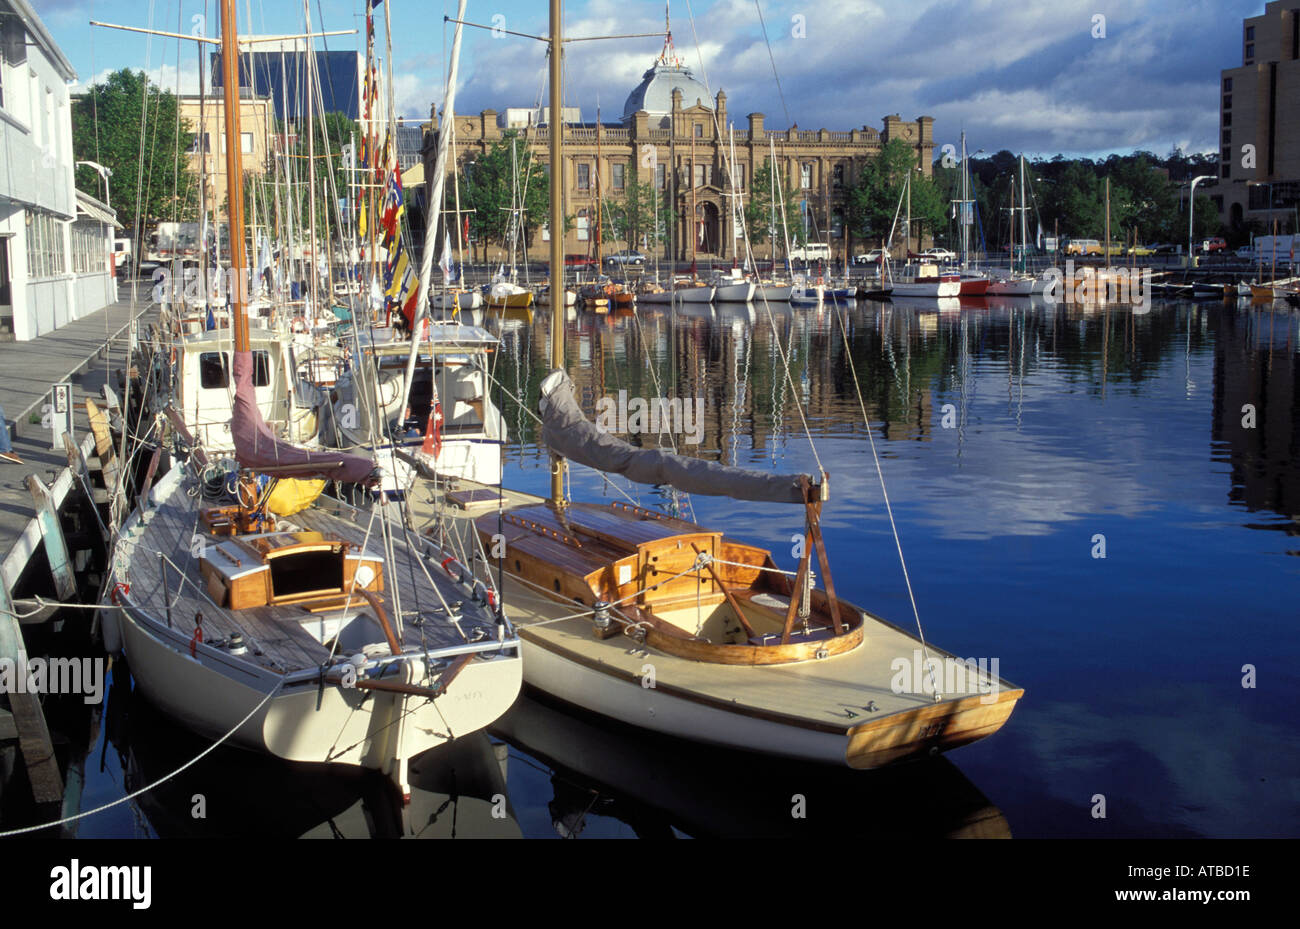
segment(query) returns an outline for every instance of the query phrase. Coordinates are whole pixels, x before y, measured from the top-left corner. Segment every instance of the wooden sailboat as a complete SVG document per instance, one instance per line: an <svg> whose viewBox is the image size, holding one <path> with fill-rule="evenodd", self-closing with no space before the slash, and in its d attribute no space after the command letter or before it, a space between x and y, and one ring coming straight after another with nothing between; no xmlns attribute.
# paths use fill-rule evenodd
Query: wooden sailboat
<svg viewBox="0 0 1300 929"><path fill-rule="evenodd" d="M779 755L866 768L953 748L994 733L1005 722L1023 692L991 672L977 671L946 693L897 684L899 662L956 662L955 658L836 595L820 522L830 489L827 475L773 475L630 446L586 421L564 369L563 326L557 317L551 327L551 372L540 385L543 440L552 453L550 498L505 490L491 495L486 513L482 488L462 484L435 500L431 536L480 550L484 538L502 544L481 569L502 574L510 593L506 609L520 631L529 684L560 699L630 724L688 738ZM781 571L768 551L731 538L722 531L630 505L570 503L564 495L564 472L569 459L643 483L668 484L682 491L801 506L808 539L796 572ZM551 0L550 41L551 126L559 127L562 31L558 0ZM563 206L561 185L554 185L551 204L551 228L560 228ZM561 163L562 131L551 134L550 162ZM550 246L553 280L563 265L558 238ZM824 588L815 587L811 568L815 552Z"/></svg>
<svg viewBox="0 0 1300 929"><path fill-rule="evenodd" d="M386 504L366 512L319 495L327 480L370 485L376 478L374 461L337 451L308 451L279 438L264 419L257 391L263 380L288 378L286 366L259 362L248 329L246 282L240 281L230 292L233 345L211 346L197 367L180 366L181 408L168 411L172 431L189 453L143 494L138 507L121 528L112 559L112 611L105 614L105 640L110 650L124 652L139 690L164 711L203 734L294 761L356 765L385 771L406 794L408 761L420 752L491 724L513 703L522 681L518 642L485 582L474 580L431 541L409 535L394 525ZM221 0L226 135L239 139L235 0ZM231 265L246 267L240 148L227 149ZM196 412L187 408L192 372L199 377L198 389L228 395L228 430L190 433ZM228 374L230 382L215 386L203 379ZM236 462L234 471L220 465L227 456Z"/></svg>

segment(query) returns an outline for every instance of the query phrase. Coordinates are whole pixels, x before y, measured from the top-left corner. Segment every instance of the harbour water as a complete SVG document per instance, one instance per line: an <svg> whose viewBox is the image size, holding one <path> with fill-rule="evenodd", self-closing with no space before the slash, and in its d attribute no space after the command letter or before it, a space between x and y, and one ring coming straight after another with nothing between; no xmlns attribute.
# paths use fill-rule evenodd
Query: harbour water
<svg viewBox="0 0 1300 929"><path fill-rule="evenodd" d="M864 302L816 311L754 306L615 316L578 313L569 323L568 358L584 407L618 395L704 399L702 441L687 452L755 468L830 472L832 496L822 515L838 594L908 629L916 626L872 455L878 453L925 637L957 655L991 660L1026 693L1001 733L939 759L874 773L801 766L675 742L526 697L497 728L420 762L408 828L424 836L572 836L743 835L1282 836L1300 820L1300 737L1295 726L1300 592L1300 319L1284 307L1158 302L1145 312L992 300L954 310ZM403 829L382 779L299 768L223 747L149 794L78 823L78 836L392 834ZM88 740L80 809L97 807L170 773L205 747L116 682ZM781 567L793 567L792 537L802 529L799 509L702 497L678 501L574 467L572 496L680 506L685 515L771 549ZM494 373L533 410L544 371L549 318L540 312L531 325L505 321ZM503 406L512 432L506 482L544 494L549 474L534 420L507 395Z"/></svg>

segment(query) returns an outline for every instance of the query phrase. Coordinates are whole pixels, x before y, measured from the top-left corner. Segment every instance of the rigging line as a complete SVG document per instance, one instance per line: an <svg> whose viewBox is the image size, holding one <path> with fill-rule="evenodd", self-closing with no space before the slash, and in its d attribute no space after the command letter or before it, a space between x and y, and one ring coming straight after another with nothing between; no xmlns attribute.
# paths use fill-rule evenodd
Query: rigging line
<svg viewBox="0 0 1300 929"><path fill-rule="evenodd" d="M866 424L866 430L892 533L898 553L908 595L923 651L924 665L929 671L936 701L940 702L941 696L934 678L934 670L929 657L929 652L897 527L875 443L869 415L864 402L843 316L837 312L835 316L839 324L845 347L845 359L852 377L856 396Z"/></svg>
<svg viewBox="0 0 1300 929"><path fill-rule="evenodd" d="M787 124L791 123L790 115L775 62L771 44L759 0L754 0L756 9L757 10L775 81L781 101Z"/></svg>
<svg viewBox="0 0 1300 929"><path fill-rule="evenodd" d="M709 83L698 38L693 10L689 0L687 0L687 7L704 85L707 93L712 93ZM804 412L802 404L796 404L796 409L819 471L825 473L819 454ZM793 394L799 393L793 381L788 354L778 339L776 344L782 359L785 377ZM742 213L739 218L741 231L744 238L746 254L752 265L755 261L746 222ZM764 294L763 303L769 319L775 330L775 323L770 304ZM713 114L713 121L718 140L723 138L715 107ZM731 163L724 146L722 155L725 167ZM727 168L734 188L734 166ZM793 346L793 326L790 338Z"/></svg>
<svg viewBox="0 0 1300 929"><path fill-rule="evenodd" d="M130 801L150 791L177 776L214 751L257 714L274 697L278 694L283 685L283 679L280 679L266 696L240 722L193 758L175 770L150 784L125 796L90 810L50 822L8 831L0 832L0 839L39 831L79 820L96 814Z"/></svg>

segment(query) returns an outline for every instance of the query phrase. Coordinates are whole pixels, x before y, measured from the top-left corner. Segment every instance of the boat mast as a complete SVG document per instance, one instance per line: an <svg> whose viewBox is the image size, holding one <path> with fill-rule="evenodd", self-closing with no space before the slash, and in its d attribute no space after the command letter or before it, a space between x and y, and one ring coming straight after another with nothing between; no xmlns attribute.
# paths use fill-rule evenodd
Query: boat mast
<svg viewBox="0 0 1300 929"><path fill-rule="evenodd" d="M1022 272L1027 272L1027 208L1027 189L1024 171L1025 160L1023 153L1020 158L1020 173L1022 252Z"/></svg>
<svg viewBox="0 0 1300 929"><path fill-rule="evenodd" d="M961 247L962 251L961 262L962 269L966 270L969 265L968 247L969 229L966 223L966 212L969 200L969 181L965 133L961 132L962 159L962 198L958 220L961 230Z"/></svg>
<svg viewBox="0 0 1300 929"><path fill-rule="evenodd" d="M599 277L603 270L602 209L602 197L600 147L600 111L598 106L597 112L596 135L595 182L597 205L595 249L595 253L597 267L596 272Z"/></svg>
<svg viewBox="0 0 1300 929"><path fill-rule="evenodd" d="M564 228L563 197L564 170L562 155L562 19L561 0L549 0L550 33L549 50L550 79L549 158L551 167L550 188L550 264L549 275L552 290L551 351L551 367L556 370L564 368L564 321L563 232ZM563 459L551 453L551 502L558 507L563 507Z"/></svg>
<svg viewBox="0 0 1300 929"><path fill-rule="evenodd" d="M238 85L239 79L239 64L236 31L236 0L221 0L222 50L224 117L227 142L226 155L231 281L229 292L231 305L234 348L236 352L248 352L250 348L248 323L245 308L247 297L246 259L244 235L243 196L243 182Z"/></svg>

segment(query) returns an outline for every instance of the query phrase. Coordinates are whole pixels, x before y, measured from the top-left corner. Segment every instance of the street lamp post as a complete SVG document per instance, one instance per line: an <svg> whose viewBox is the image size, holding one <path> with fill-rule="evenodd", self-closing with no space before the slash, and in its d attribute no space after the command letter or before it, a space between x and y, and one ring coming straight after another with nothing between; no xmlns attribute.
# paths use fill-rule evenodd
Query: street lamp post
<svg viewBox="0 0 1300 929"><path fill-rule="evenodd" d="M1195 189L1198 183L1202 181L1212 180L1214 176L1197 176L1192 180L1189 196L1189 230L1188 247L1189 267L1196 268L1196 258L1193 245L1194 227L1193 223L1194 217L1194 201Z"/></svg>

